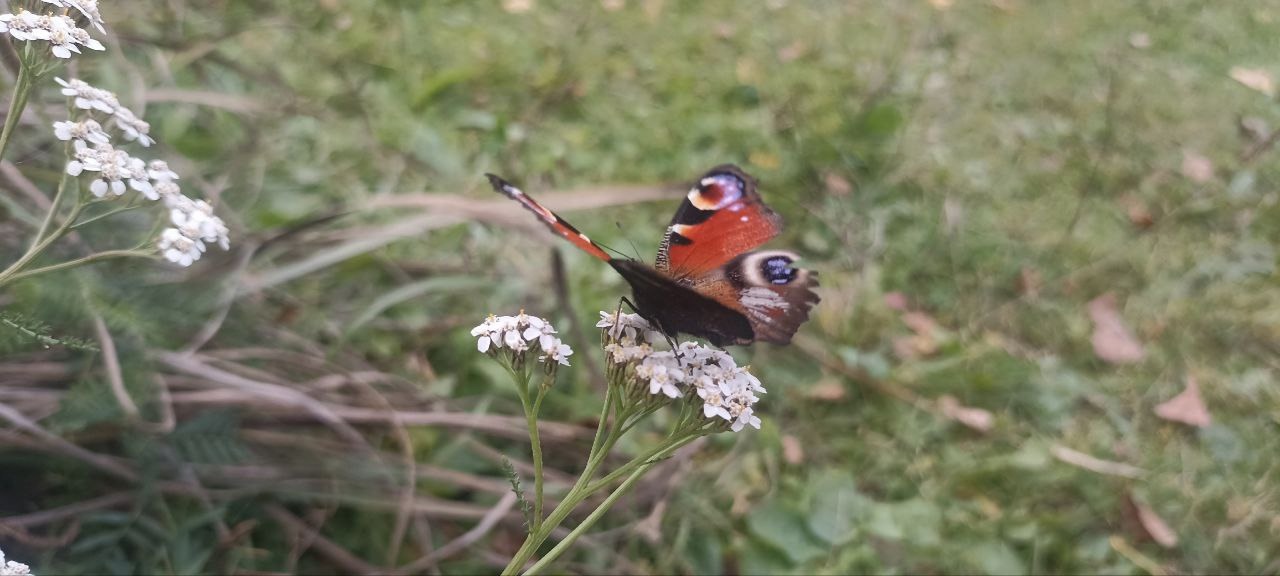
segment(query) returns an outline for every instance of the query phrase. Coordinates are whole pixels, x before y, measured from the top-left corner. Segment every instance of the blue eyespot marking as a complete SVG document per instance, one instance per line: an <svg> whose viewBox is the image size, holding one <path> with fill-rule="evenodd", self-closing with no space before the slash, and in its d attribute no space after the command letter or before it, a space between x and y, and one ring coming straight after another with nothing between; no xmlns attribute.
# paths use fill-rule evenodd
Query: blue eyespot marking
<svg viewBox="0 0 1280 576"><path fill-rule="evenodd" d="M761 265L761 272L764 278L773 284L780 285L785 285L795 280L798 274L797 270L791 266L792 262L790 258L783 256L776 256L764 260Z"/></svg>

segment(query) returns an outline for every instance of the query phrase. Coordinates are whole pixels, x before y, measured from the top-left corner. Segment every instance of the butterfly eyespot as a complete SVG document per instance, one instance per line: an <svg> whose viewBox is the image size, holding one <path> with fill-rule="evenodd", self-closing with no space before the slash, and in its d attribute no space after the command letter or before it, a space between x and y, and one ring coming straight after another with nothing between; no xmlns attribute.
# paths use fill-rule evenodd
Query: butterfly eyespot
<svg viewBox="0 0 1280 576"><path fill-rule="evenodd" d="M765 259L761 263L760 271L762 275L768 282L778 285L785 285L795 280L798 275L798 270L791 266L793 260L785 256L777 256Z"/></svg>
<svg viewBox="0 0 1280 576"><path fill-rule="evenodd" d="M716 174L706 177L699 181L699 185L689 192L688 197L691 203L700 210L717 210L730 206L742 198L746 187L744 182L739 178L730 174Z"/></svg>

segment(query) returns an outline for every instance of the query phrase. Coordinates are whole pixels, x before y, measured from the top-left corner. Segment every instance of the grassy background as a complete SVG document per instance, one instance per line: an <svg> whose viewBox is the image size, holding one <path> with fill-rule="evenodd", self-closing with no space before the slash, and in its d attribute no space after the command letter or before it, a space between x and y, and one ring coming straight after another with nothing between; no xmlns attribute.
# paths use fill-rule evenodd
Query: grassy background
<svg viewBox="0 0 1280 576"><path fill-rule="evenodd" d="M323 545L289 538L298 518L368 566L401 566L468 531L506 490L496 452L527 460L517 434L350 418L367 444L355 451L293 404L272 405L227 384L225 373L302 391L330 406L445 414L518 415L517 399L465 332L486 314L527 310L555 319L579 353L547 407L552 419L589 426L599 399L593 311L613 307L626 286L606 268L568 249L488 191L480 173L499 172L569 209L563 214L591 237L648 259L685 183L715 163L736 162L761 179L764 196L789 223L777 246L795 247L822 274L823 300L800 345L733 350L768 386L762 431L714 439L649 481L557 568L571 573L1280 572L1280 295L1275 268L1280 226L1275 156L1240 126L1280 124L1276 101L1229 79L1233 65L1278 70L1280 6L1265 2L1138 1L682 2L656 0L593 2L184 2L104 3L112 51L78 60L80 76L144 105L164 157L233 224L235 250L174 276L149 263L119 264L13 287L4 305L48 323L53 334L92 338L92 316L103 316L116 339L128 386L153 422L174 402L178 425L159 431L125 421L107 391L98 353L42 346L0 328L0 377L43 428L125 465L136 477L113 476L12 430L2 431L0 548L51 573L354 570ZM1094 354L1087 303L1108 292L1147 353L1141 362L1113 366ZM433 566L443 574L493 570L520 544L520 520L513 514L470 548ZM1178 393L1196 378L1214 422L1199 429L1157 418L1152 408ZM941 414L934 401L946 395L994 415L991 430L979 433ZM40 525L16 528L11 518L114 494L119 501ZM1062 461L1063 448L1142 468L1138 479L1102 473ZM20 162L37 184L53 182L60 159L32 143ZM550 466L572 473L582 442L567 438L548 450ZM166 355L211 329L197 359L220 376ZM88 239L108 243L149 223L142 217ZM1151 538L1151 513L1179 536L1171 546ZM20 227L0 229L6 256L23 247ZM412 463L414 512L404 512L404 470Z"/></svg>

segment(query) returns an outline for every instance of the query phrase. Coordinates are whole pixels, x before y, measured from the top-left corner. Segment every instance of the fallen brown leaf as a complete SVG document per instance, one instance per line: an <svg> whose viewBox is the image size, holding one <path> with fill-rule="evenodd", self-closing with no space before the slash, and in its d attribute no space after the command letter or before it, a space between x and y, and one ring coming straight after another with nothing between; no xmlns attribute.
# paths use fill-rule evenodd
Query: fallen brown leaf
<svg viewBox="0 0 1280 576"><path fill-rule="evenodd" d="M1214 167L1212 161L1198 152L1193 150L1184 150L1181 171L1184 176L1196 183L1205 183L1213 179L1214 175Z"/></svg>
<svg viewBox="0 0 1280 576"><path fill-rule="evenodd" d="M833 379L825 379L809 389L806 394L807 398L829 402L834 402L843 400L847 394L845 387L839 380Z"/></svg>
<svg viewBox="0 0 1280 576"><path fill-rule="evenodd" d="M1147 472L1143 469L1129 464L1101 459L1063 446L1055 444L1049 449L1052 456L1062 462L1101 474L1130 478L1140 478Z"/></svg>
<svg viewBox="0 0 1280 576"><path fill-rule="evenodd" d="M944 395L938 399L938 407L942 414L948 418L979 432L987 432L993 427L994 421L993 415L987 410L965 406L954 397L950 395Z"/></svg>
<svg viewBox="0 0 1280 576"><path fill-rule="evenodd" d="M1145 230L1151 227L1155 222L1150 210L1145 203L1138 199L1133 197L1126 197L1121 201L1125 206L1127 215L1130 222L1135 228Z"/></svg>
<svg viewBox="0 0 1280 576"><path fill-rule="evenodd" d="M801 443L797 437L787 434L782 436L781 440L783 459L787 464L794 465L798 465L803 463L805 458L805 454Z"/></svg>
<svg viewBox="0 0 1280 576"><path fill-rule="evenodd" d="M905 311L908 307L908 299L902 292L889 292L884 294L883 299L884 304L889 308L896 311Z"/></svg>
<svg viewBox="0 0 1280 576"><path fill-rule="evenodd" d="M1164 548L1174 548L1178 543L1178 536L1158 514L1146 503L1129 493L1126 497L1127 504L1135 514L1139 524L1147 536Z"/></svg>
<svg viewBox="0 0 1280 576"><path fill-rule="evenodd" d="M936 321L928 315L922 312L908 312L902 315L902 320L908 327L921 336L932 336L937 332L939 327Z"/></svg>
<svg viewBox="0 0 1280 576"><path fill-rule="evenodd" d="M1232 79L1241 84L1249 88L1257 91L1269 97L1274 97L1276 93L1276 88L1274 80L1270 73L1262 69L1240 67L1231 67L1229 74Z"/></svg>
<svg viewBox="0 0 1280 576"><path fill-rule="evenodd" d="M1093 299L1088 305L1088 311L1094 325L1091 341L1095 354L1103 361L1114 364L1126 364L1141 361L1145 355L1145 349L1125 323L1116 308L1114 294L1108 293Z"/></svg>
<svg viewBox="0 0 1280 576"><path fill-rule="evenodd" d="M826 172L823 176L823 182L828 192L835 196L842 197L847 196L853 192L853 186L846 178L834 172Z"/></svg>
<svg viewBox="0 0 1280 576"><path fill-rule="evenodd" d="M781 63L789 63L805 55L808 51L808 46L803 40L797 40L780 49L777 54L778 58Z"/></svg>
<svg viewBox="0 0 1280 576"><path fill-rule="evenodd" d="M502 5L503 10L509 13L516 14L530 12L535 6L535 0L503 0Z"/></svg>
<svg viewBox="0 0 1280 576"><path fill-rule="evenodd" d="M1206 427L1211 424L1211 416L1200 394L1197 381L1193 376L1188 375L1186 379L1186 387L1181 393L1155 407L1154 411L1157 416L1163 419L1181 423L1200 428Z"/></svg>
<svg viewBox="0 0 1280 576"><path fill-rule="evenodd" d="M1036 269L1025 265L1020 272L1017 283L1017 289L1019 293L1033 299L1038 297L1043 283L1043 279L1042 274Z"/></svg>

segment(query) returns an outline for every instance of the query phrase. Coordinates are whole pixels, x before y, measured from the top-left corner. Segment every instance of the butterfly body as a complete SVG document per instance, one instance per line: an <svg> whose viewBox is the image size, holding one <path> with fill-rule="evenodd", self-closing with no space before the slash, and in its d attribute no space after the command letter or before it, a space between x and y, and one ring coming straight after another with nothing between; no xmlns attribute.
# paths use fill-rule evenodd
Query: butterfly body
<svg viewBox="0 0 1280 576"><path fill-rule="evenodd" d="M493 187L531 210L554 232L595 257L608 263L632 288L637 312L672 337L682 333L700 337L718 346L764 341L786 344L820 298L811 290L817 286L816 273L793 266L799 256L783 250L751 251L776 236L781 229L781 218L764 204L755 188L755 180L733 165L722 165L709 170L684 198L662 240L654 266L636 260L615 258L564 220L509 183L494 175L488 175Z"/></svg>

